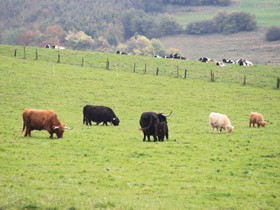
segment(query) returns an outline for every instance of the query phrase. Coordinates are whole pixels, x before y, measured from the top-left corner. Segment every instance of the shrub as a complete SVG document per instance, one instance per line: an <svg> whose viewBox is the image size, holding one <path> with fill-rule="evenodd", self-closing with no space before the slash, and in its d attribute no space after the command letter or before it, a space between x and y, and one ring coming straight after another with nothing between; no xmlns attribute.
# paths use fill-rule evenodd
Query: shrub
<svg viewBox="0 0 280 210"><path fill-rule="evenodd" d="M276 41L280 40L280 28L278 27L272 27L270 28L269 28L266 34L266 40L269 41Z"/></svg>
<svg viewBox="0 0 280 210"><path fill-rule="evenodd" d="M256 29L257 28L257 24L255 18L255 16L245 12L235 12L230 14L224 13L220 13L213 18L213 20L207 20L196 22L191 23L187 25L186 30L187 34L203 34L220 33L227 34L236 33L244 31L252 31Z"/></svg>
<svg viewBox="0 0 280 210"><path fill-rule="evenodd" d="M216 32L216 27L215 29L214 22L211 20L203 20L205 21L200 21L191 23L187 25L186 32L189 34L193 34L197 35L202 34L211 34Z"/></svg>

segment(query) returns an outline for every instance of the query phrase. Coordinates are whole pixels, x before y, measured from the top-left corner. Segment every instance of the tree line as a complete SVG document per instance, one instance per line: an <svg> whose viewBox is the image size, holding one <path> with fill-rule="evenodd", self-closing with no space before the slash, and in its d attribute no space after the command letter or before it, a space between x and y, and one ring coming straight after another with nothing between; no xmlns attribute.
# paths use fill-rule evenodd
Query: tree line
<svg viewBox="0 0 280 210"><path fill-rule="evenodd" d="M178 5L218 5L225 6L232 3L230 0L156 0L152 1L148 0L125 0L121 1L115 0L110 0L106 1L100 0L83 0L82 4L76 1L62 0L52 0L48 1L38 0L35 4L33 0L13 0L0 4L0 40L0 44L36 45L43 46L48 44L55 45L62 45L74 49L87 49L103 51L107 51L128 45L134 37L142 36L148 39L152 47L153 40L165 36L169 36L184 33L198 35L216 33L228 34L243 31L250 31L256 29L256 21L254 16L248 13L243 12L228 14L224 13L220 13L211 20L207 20L191 23L184 27L178 23L176 19L170 15L164 13L164 9L167 4ZM162 52L162 48L158 51Z"/></svg>

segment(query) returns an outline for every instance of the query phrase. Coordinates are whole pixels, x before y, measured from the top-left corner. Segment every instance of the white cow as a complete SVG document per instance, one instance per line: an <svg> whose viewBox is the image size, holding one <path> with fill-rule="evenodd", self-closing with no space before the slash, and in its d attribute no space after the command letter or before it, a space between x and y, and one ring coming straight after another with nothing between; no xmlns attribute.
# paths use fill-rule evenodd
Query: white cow
<svg viewBox="0 0 280 210"><path fill-rule="evenodd" d="M232 126L230 121L228 117L224 114L223 114L212 112L209 116L209 121L212 132L213 133L215 133L215 129L219 130L220 132L221 133L223 129L228 133L232 132L234 128L234 126Z"/></svg>

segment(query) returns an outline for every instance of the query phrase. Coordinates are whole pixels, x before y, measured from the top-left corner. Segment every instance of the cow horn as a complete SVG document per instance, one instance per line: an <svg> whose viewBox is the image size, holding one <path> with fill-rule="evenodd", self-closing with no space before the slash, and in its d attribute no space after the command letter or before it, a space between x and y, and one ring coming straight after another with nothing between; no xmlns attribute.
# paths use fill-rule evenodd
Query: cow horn
<svg viewBox="0 0 280 210"><path fill-rule="evenodd" d="M169 117L172 113L172 112L171 110L170 114L167 115L163 113L162 115L166 117Z"/></svg>
<svg viewBox="0 0 280 210"><path fill-rule="evenodd" d="M64 124L64 128L70 130L74 129L72 128L70 128L65 125Z"/></svg>

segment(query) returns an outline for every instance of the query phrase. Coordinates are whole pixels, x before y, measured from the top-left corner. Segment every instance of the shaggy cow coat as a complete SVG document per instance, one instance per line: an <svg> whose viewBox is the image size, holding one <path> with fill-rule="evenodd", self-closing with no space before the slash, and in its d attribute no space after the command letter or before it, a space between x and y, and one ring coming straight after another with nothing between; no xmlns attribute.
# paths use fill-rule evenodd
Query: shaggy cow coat
<svg viewBox="0 0 280 210"><path fill-rule="evenodd" d="M41 110L29 109L25 109L23 112L23 124L22 133L25 129L25 136L28 136L27 135L31 137L31 131L34 130L46 130L50 133L50 138L53 138L53 133L55 133L58 138L62 138L63 136L65 126L61 123L57 116L55 112L51 110Z"/></svg>
<svg viewBox="0 0 280 210"><path fill-rule="evenodd" d="M256 112L251 112L250 115L249 126L250 128L252 124L254 128L256 123L259 128L260 126L264 127L266 123L264 120L263 116L260 114Z"/></svg>
<svg viewBox="0 0 280 210"><path fill-rule="evenodd" d="M167 122L165 121L163 121L159 123L157 129L157 133L159 141L164 141L164 137L166 137L167 140L169 136L168 133L168 129Z"/></svg>
<svg viewBox="0 0 280 210"><path fill-rule="evenodd" d="M214 133L216 128L221 134L222 130L224 130L228 133L232 132L234 128L234 126L232 126L230 121L228 117L224 114L217 113L211 112L209 116L209 121L212 132Z"/></svg>

